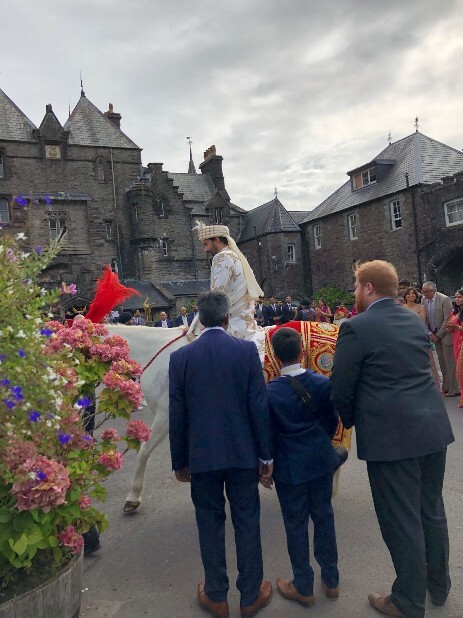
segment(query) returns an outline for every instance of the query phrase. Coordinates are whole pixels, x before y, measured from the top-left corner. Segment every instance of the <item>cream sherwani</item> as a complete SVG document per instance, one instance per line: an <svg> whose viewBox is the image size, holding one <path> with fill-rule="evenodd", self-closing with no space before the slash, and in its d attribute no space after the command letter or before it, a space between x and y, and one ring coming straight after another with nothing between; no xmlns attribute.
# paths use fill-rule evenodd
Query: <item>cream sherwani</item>
<svg viewBox="0 0 463 618"><path fill-rule="evenodd" d="M231 303L230 320L228 332L238 338L254 341L263 362L265 347L264 330L258 326L254 316L254 301L249 298L247 285L241 262L237 255L229 249L224 249L213 256L211 271L211 290L217 290L225 293L229 296Z"/></svg>

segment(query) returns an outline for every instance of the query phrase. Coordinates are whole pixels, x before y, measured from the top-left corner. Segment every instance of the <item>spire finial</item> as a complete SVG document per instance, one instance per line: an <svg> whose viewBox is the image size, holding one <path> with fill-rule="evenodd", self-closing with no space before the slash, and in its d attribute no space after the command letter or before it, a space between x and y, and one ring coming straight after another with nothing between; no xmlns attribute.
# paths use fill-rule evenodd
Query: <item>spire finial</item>
<svg viewBox="0 0 463 618"><path fill-rule="evenodd" d="M415 131L418 132L419 127L418 116L416 116L414 125L415 127Z"/></svg>
<svg viewBox="0 0 463 618"><path fill-rule="evenodd" d="M275 200L276 199L278 198L278 190L276 186L274 189Z"/></svg>
<svg viewBox="0 0 463 618"><path fill-rule="evenodd" d="M83 85L82 74L80 70L80 77L81 93L81 97L85 97L86 96L84 91L83 89Z"/></svg>
<svg viewBox="0 0 463 618"><path fill-rule="evenodd" d="M187 142L189 145L189 161L188 174L196 174L196 171L192 156L192 147L193 140L191 136L187 136L186 138Z"/></svg>
<svg viewBox="0 0 463 618"><path fill-rule="evenodd" d="M391 131L389 129L389 131L388 135L387 140L390 146L392 141Z"/></svg>

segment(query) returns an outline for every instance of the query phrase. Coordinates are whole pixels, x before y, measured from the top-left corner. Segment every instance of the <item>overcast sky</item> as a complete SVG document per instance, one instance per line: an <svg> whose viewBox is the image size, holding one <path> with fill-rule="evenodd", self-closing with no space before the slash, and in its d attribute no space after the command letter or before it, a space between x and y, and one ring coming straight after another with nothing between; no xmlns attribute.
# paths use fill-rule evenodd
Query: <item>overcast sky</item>
<svg viewBox="0 0 463 618"><path fill-rule="evenodd" d="M103 112L111 101L122 116L122 130L143 149L143 163L163 162L165 171L187 172L188 160L187 136L193 136L193 155L198 172L205 148L214 143L223 160L226 184L233 202L249 210L273 198L274 187L287 210L311 210L347 180L346 172L372 159L386 146L389 130L394 141L413 133L416 114L422 133L461 150L463 144L462 102L463 98L463 2L455 0L177 0L2 0L2 53L0 59L0 87L38 127L49 102L63 125L80 96L80 70L87 97Z"/></svg>

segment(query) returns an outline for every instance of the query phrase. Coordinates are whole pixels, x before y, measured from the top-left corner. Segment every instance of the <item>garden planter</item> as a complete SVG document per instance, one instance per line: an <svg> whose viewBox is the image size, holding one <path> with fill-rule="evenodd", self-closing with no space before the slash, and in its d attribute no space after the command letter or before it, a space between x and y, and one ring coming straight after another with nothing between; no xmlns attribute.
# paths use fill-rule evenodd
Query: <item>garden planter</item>
<svg viewBox="0 0 463 618"><path fill-rule="evenodd" d="M18 596L0 605L0 618L79 618L82 590L83 566L83 551L79 556L72 559L70 563L58 572L53 578L48 580L40 586Z"/></svg>

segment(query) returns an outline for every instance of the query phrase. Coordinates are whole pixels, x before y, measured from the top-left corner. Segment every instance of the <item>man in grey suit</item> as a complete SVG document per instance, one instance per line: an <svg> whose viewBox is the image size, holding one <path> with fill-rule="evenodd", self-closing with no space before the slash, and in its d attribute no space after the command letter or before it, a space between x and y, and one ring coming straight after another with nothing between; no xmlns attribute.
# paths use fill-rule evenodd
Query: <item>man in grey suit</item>
<svg viewBox="0 0 463 618"><path fill-rule="evenodd" d="M430 339L435 345L443 378L442 391L444 395L452 397L459 395L459 389L456 377L456 370L453 343L453 336L451 332L447 331L445 327L453 310L452 303L449 297L437 291L435 282L428 281L423 284L422 288L423 298L422 303L425 309L428 329Z"/></svg>
<svg viewBox="0 0 463 618"><path fill-rule="evenodd" d="M390 595L370 594L368 598L372 606L383 614L394 617L421 618L425 615L425 597L428 588L434 605L444 605L451 585L448 565L449 547L448 532L442 494L447 447L454 439L443 400L432 378L429 356L430 341L424 323L418 315L394 303L398 280L395 268L387 262L376 260L356 266L355 298L359 314L341 324L331 379L334 402L345 427L356 427L358 457L366 462L375 509L383 537L391 555L397 576Z"/></svg>

